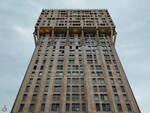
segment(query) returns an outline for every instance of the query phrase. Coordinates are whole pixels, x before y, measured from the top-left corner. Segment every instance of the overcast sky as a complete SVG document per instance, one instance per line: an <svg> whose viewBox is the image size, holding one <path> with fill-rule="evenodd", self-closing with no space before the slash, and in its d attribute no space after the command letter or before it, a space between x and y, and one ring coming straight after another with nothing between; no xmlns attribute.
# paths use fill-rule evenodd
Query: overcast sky
<svg viewBox="0 0 150 113"><path fill-rule="evenodd" d="M116 26L117 36L116 48L133 91L137 101L142 113L150 113L150 78L149 74L150 68L150 5L149 7L150 1L148 0L1 0L0 5L0 109L5 105L7 105L8 111L4 113L9 113L11 109L17 94L29 62L34 49L35 48L32 34L34 30L34 26L42 9L45 8L89 8L108 9L111 15Z"/></svg>

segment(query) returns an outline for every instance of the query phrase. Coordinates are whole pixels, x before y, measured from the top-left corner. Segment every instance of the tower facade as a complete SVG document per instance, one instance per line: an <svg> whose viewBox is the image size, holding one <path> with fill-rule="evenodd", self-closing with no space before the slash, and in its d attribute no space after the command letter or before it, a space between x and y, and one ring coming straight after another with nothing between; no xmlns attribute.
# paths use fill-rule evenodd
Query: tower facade
<svg viewBox="0 0 150 113"><path fill-rule="evenodd" d="M51 10L43 9L36 24L34 33L35 49L18 94L13 107L11 113L77 113L75 112L82 113L141 113L139 109L129 84L115 49L115 45L116 35L115 26L107 10L99 10L95 9L89 10L61 10L57 9L55 10Z"/></svg>

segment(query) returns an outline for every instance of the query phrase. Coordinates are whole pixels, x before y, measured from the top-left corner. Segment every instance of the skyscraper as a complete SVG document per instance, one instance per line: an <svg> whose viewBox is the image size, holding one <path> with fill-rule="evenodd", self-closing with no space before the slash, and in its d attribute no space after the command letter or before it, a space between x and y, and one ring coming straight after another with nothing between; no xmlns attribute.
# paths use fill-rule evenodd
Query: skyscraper
<svg viewBox="0 0 150 113"><path fill-rule="evenodd" d="M35 49L18 94L13 107L11 113L73 113L77 112L80 113L141 113L139 109L121 64L115 49L115 45L116 35L115 26L107 10L87 9L83 10L61 10L57 9L51 10L43 9L36 24L34 33Z"/></svg>

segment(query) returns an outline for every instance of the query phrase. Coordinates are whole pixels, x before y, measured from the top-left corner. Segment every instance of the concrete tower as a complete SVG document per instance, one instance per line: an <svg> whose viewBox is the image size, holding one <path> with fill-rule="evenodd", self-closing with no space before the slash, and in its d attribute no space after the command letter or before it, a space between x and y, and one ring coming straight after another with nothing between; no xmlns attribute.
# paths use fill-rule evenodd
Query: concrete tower
<svg viewBox="0 0 150 113"><path fill-rule="evenodd" d="M21 86L13 107L11 113L77 113L75 112L82 113L141 113L139 109L129 84L115 49L115 45L116 35L115 26L107 10L87 9L83 10L67 10L63 10L55 9L51 10L43 9L35 26L34 36L35 46L36 46L32 57Z"/></svg>

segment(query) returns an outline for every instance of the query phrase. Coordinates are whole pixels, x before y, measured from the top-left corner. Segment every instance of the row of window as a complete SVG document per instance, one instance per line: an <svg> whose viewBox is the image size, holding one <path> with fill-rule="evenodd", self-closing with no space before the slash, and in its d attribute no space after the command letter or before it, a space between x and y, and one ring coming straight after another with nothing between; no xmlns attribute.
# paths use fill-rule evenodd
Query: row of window
<svg viewBox="0 0 150 113"><path fill-rule="evenodd" d="M71 65L73 66L69 65L68 66L69 70L74 70L83 69L83 66L81 64L80 67L77 65ZM64 66L62 65L58 65L56 66L57 70L63 70L64 68ZM98 65L97 67L96 65L96 70L98 70L102 68ZM76 61L73 59L69 59L69 62L73 62L72 63ZM44 66L42 65L41 64L40 70L44 70ZM37 65L34 65L33 70L36 70L37 69ZM53 69L52 68L52 65L49 65L49 70Z"/></svg>
<svg viewBox="0 0 150 113"><path fill-rule="evenodd" d="M93 91L96 92L106 92L106 86L93 86ZM116 86L112 86L112 88L113 92L117 92L117 90ZM121 91L124 92L125 92L125 90L124 86L120 86Z"/></svg>
<svg viewBox="0 0 150 113"><path fill-rule="evenodd" d="M101 99L103 101L108 101L109 99L108 95L106 94L100 94L100 99L98 94L94 94L94 100L97 101Z"/></svg>
<svg viewBox="0 0 150 113"><path fill-rule="evenodd" d="M69 52L71 53L75 53L75 49L76 51L77 49L78 53L82 53L81 45L80 44L82 43L76 40L72 40L72 42L70 39L69 45L70 43L69 48ZM92 40L90 39L86 41L86 45L87 43L86 48L87 49L86 52L87 54L93 52L95 53L96 48L97 50L96 42L97 44L96 40ZM58 44L57 47L59 46L61 47L57 48L58 49L60 50L56 52L59 53L64 54L66 41L61 39L62 40L57 41L59 40L54 41L54 44ZM100 44L103 50L103 52L107 52L107 54L109 49L110 53L112 51L110 46L108 41L107 43L107 47L105 42L101 42ZM48 54L48 51L50 46L50 42L48 42L46 47L45 54ZM41 42L40 47L38 51L38 53L39 55L41 51L41 47L43 47L44 43L45 42ZM54 53L56 49L56 46L53 46L53 51Z"/></svg>
<svg viewBox="0 0 150 113"><path fill-rule="evenodd" d="M94 94L94 99L95 101L99 101L100 100L105 101L109 100L109 96L106 94ZM120 98L118 94L114 94L114 97L115 101L120 101ZM126 94L121 95L123 96L124 101L128 101L128 98Z"/></svg>
<svg viewBox="0 0 150 113"><path fill-rule="evenodd" d="M86 109L86 104L84 103L81 104L77 103L71 103L73 104L66 103L66 111L73 111L75 112L84 111L85 113ZM59 103L55 103L51 105L51 111L55 111L56 112L60 111L60 104ZM29 112L34 112L35 108L35 104L30 104L28 111ZM20 104L20 106L18 112L22 112L24 109L25 104ZM45 111L45 107L46 105L47 104L43 103L41 105L40 111L44 111L43 112Z"/></svg>
<svg viewBox="0 0 150 113"><path fill-rule="evenodd" d="M83 85L79 86L77 85L71 86L67 85L67 92L71 91L72 89L72 92L79 92L79 91L83 92L84 90L84 86ZM53 92L61 92L62 91L62 87L58 85L59 86L54 86L53 88ZM34 89L34 92L39 92L40 90L40 86L36 85ZM44 91L47 92L48 92L49 86L48 85L44 87ZM29 92L30 90L30 86L28 86L25 88L25 92Z"/></svg>
<svg viewBox="0 0 150 113"><path fill-rule="evenodd" d="M121 77L121 75L119 71L116 71L115 73L116 77ZM110 71L108 71L109 77L113 77L113 73Z"/></svg>
<svg viewBox="0 0 150 113"><path fill-rule="evenodd" d="M76 84L84 84L84 78L67 78L67 84L71 84L69 83ZM54 78L54 83L57 84L61 84L62 82L62 78ZM45 84L49 84L50 82L50 78L48 78L45 80ZM42 83L41 82L41 78L38 78L36 82L38 84ZM33 78L30 78L28 84L32 84Z"/></svg>
<svg viewBox="0 0 150 113"><path fill-rule="evenodd" d="M76 84L84 84L84 78L67 78L67 84L71 84L69 83ZM62 78L54 78L54 83L57 84L61 84L62 82ZM50 82L50 78L47 78L45 82L45 84L49 84ZM41 78L38 78L36 82L38 84L42 83L41 82ZM32 84L33 78L30 78L29 80L29 84Z"/></svg>
<svg viewBox="0 0 150 113"><path fill-rule="evenodd" d="M95 84L104 84L105 83L104 78L92 78L92 83ZM122 84L123 83L121 79L122 78L118 78L117 80L118 84ZM111 85L112 84L114 84L115 83L113 78L110 78Z"/></svg>
<svg viewBox="0 0 150 113"><path fill-rule="evenodd" d="M67 78L67 84L84 84L84 78Z"/></svg>
<svg viewBox="0 0 150 113"><path fill-rule="evenodd" d="M80 100L84 101L85 99L85 95L83 94L71 94L71 95L67 93L66 96L66 101L72 101L70 100L75 101L79 101ZM101 100L104 101L108 101L109 99L108 95L106 94L94 94L94 100L97 101ZM53 94L52 99L54 101L59 101L60 99L61 94ZM120 99L119 100L119 95L118 94L114 94L114 97L115 101L119 101ZM32 101L36 101L38 94L33 94L32 99ZM124 101L128 101L128 98L126 94L123 94L123 97ZM27 97L27 94L24 94L22 100L22 101L26 101ZM45 101L47 97L47 94L43 94L42 100Z"/></svg>
<svg viewBox="0 0 150 113"><path fill-rule="evenodd" d="M84 75L83 71L68 71L67 74L67 76L77 77L80 76L78 77L83 76L84 76ZM63 71L56 71L55 76L60 77L64 76L63 75ZM41 76L42 78L43 73L41 70L38 74L39 79ZM51 71L48 71L47 75L48 79L51 75ZM35 72L32 72L30 78L31 76L31 78L35 76ZM99 75L103 72L97 72L96 71L97 75Z"/></svg>
<svg viewBox="0 0 150 113"><path fill-rule="evenodd" d="M105 83L104 78L92 78L92 83L94 84L98 83L96 84L104 84Z"/></svg>
<svg viewBox="0 0 150 113"><path fill-rule="evenodd" d="M96 108L97 112L102 111L111 111L111 109L110 104L104 104L100 105L99 103L96 103ZM118 111L121 112L123 112L122 105L121 104L117 104L116 106ZM127 111L130 112L132 111L130 104L126 104Z"/></svg>
<svg viewBox="0 0 150 113"><path fill-rule="evenodd" d="M83 94L79 95L81 94L73 94L69 95L71 94L66 94L66 101L72 101L70 100L75 101L83 100L84 102L85 98L85 95ZM60 101L61 95L62 94L53 94L52 99L54 101ZM33 94L32 97L32 101L36 101L38 96L38 94ZM22 101L26 101L27 99L27 94L24 94L22 100ZM45 101L47 97L47 94L44 94L42 100Z"/></svg>

